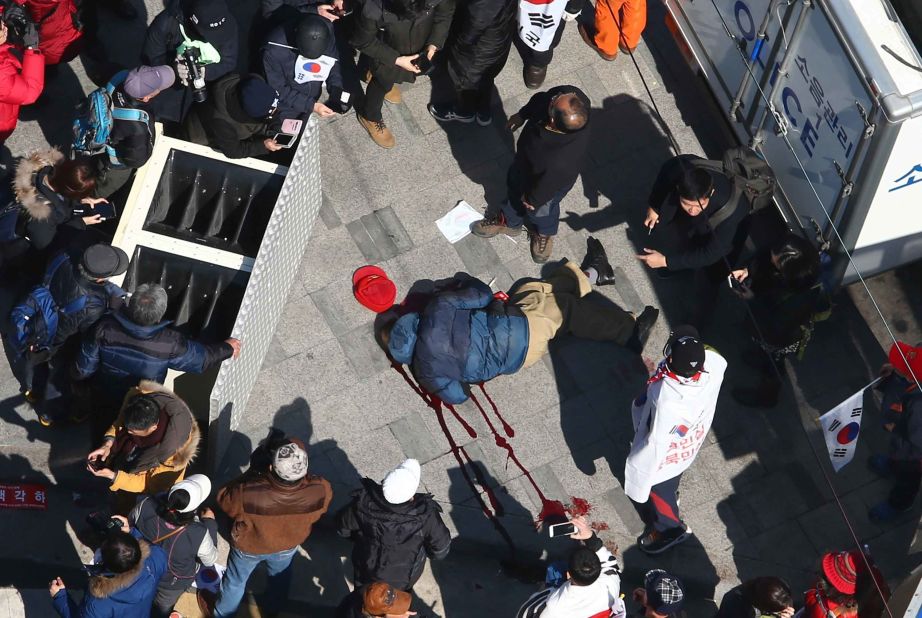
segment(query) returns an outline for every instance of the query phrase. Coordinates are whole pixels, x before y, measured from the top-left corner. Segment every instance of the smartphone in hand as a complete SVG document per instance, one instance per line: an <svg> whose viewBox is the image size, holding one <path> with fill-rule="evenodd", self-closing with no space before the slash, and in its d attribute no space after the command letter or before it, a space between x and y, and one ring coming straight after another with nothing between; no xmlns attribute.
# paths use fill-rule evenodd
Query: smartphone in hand
<svg viewBox="0 0 922 618"><path fill-rule="evenodd" d="M427 57L426 53L422 53L415 59L411 61L414 66L420 71L420 74L425 75L432 71L433 66L433 62Z"/></svg>

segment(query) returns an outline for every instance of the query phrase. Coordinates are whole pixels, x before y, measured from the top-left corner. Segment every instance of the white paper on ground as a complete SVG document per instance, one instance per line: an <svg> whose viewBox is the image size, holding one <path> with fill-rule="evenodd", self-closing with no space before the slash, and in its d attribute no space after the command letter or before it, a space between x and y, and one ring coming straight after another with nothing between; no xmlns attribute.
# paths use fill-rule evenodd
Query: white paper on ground
<svg viewBox="0 0 922 618"><path fill-rule="evenodd" d="M470 234L470 228L473 223L484 218L482 213L477 211L465 201L461 200L455 207L444 216L436 221L437 227L450 243L455 243Z"/></svg>

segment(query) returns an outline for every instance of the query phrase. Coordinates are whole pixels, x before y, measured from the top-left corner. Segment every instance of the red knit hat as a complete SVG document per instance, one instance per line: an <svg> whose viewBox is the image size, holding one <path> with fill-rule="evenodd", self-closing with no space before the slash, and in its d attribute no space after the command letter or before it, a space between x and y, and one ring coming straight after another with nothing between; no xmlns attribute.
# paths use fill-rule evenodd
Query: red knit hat
<svg viewBox="0 0 922 618"><path fill-rule="evenodd" d="M860 558L857 552L842 551L835 553L830 552L824 555L822 561L823 572L827 580L840 592L844 594L852 595L856 592L857 573L856 569L858 561Z"/></svg>
<svg viewBox="0 0 922 618"><path fill-rule="evenodd" d="M353 290L355 297L359 303L377 313L385 312L393 306L397 291L394 283L390 280L382 269L376 266L367 265L356 270L353 275Z"/></svg>
<svg viewBox="0 0 922 618"><path fill-rule="evenodd" d="M913 347L903 342L896 342L891 347L889 354L889 362L899 374L912 381L914 378L922 381L922 349Z"/></svg>

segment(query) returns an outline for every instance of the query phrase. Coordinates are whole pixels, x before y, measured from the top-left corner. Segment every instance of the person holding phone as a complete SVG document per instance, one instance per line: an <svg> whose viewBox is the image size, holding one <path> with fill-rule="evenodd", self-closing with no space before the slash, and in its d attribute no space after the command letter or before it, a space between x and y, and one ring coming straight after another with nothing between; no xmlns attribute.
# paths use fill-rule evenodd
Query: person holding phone
<svg viewBox="0 0 922 618"><path fill-rule="evenodd" d="M343 101L343 83L333 26L330 21L315 13L308 13L301 16L298 20L284 23L271 31L263 48L262 61L267 83L279 93L278 116L283 119L299 119L306 122L312 112L326 119L349 109L349 96ZM324 84L330 96L330 105L320 101Z"/></svg>
<svg viewBox="0 0 922 618"><path fill-rule="evenodd" d="M616 618L625 618L627 614L620 590L620 566L614 553L604 546L584 518L580 517L570 520L576 530L569 536L580 544L570 555L567 561L566 581L557 588L549 587L533 595L518 611L515 618L591 618L597 616Z"/></svg>
<svg viewBox="0 0 922 618"><path fill-rule="evenodd" d="M193 107L184 123L185 138L192 142L208 146L231 158L256 157L280 150L285 146L276 141L274 128L278 114L279 92L257 74L243 75L232 73L216 81L212 88L210 97L203 103Z"/></svg>
<svg viewBox="0 0 922 618"><path fill-rule="evenodd" d="M350 44L369 59L371 78L366 89L364 101L357 113L358 120L374 142L382 148L394 148L396 139L383 120L382 109L385 99L396 104L400 102L399 83L412 82L427 69L426 63L432 61L437 51L445 46L455 7L456 0L364 0Z"/></svg>

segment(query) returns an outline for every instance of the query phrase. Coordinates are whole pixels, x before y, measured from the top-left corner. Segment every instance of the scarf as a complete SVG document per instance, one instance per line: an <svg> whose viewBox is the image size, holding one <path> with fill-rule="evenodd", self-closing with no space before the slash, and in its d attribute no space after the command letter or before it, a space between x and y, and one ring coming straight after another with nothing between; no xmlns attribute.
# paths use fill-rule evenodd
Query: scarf
<svg viewBox="0 0 922 618"><path fill-rule="evenodd" d="M112 446L110 457L110 468L128 471L134 468L141 462L136 461L143 451L157 445L162 441L169 423L169 418L166 413L165 409L161 408L156 430L147 436L137 436L130 434L124 426L119 428Z"/></svg>

